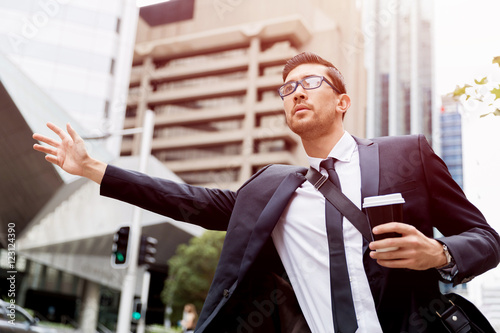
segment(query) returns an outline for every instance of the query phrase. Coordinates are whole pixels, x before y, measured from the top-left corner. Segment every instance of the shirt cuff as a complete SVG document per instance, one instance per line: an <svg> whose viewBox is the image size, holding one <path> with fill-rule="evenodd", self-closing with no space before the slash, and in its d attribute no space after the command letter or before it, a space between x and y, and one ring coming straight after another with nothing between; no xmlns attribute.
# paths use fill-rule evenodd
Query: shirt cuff
<svg viewBox="0 0 500 333"><path fill-rule="evenodd" d="M456 276L458 272L458 268L455 261L453 257L450 252L451 261L445 266L438 268L437 269L441 277L444 282L452 282L454 277ZM441 243L444 244L441 241L437 240Z"/></svg>
<svg viewBox="0 0 500 333"><path fill-rule="evenodd" d="M452 258L451 262L447 265L443 267L437 269L437 270L441 276L442 279L446 282L452 282L454 277L457 275L458 271L457 265L456 264L453 258Z"/></svg>

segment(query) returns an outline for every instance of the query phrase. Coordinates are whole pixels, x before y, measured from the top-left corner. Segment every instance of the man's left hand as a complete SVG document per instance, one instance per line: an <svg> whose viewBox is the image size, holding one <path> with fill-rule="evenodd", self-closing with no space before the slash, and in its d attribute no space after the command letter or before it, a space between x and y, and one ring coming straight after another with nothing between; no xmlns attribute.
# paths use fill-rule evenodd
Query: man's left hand
<svg viewBox="0 0 500 333"><path fill-rule="evenodd" d="M376 259L378 263L382 266L390 268L405 268L417 270L425 270L431 268L438 268L443 266L447 263L442 244L435 240L426 236L413 226L404 223L396 222L390 222L378 226L372 229L374 234L382 234L392 232L401 233L401 237L385 239L371 242L369 246L372 251L370 254L371 258ZM378 249L390 248L388 247L395 247L399 249L387 252L375 251Z"/></svg>

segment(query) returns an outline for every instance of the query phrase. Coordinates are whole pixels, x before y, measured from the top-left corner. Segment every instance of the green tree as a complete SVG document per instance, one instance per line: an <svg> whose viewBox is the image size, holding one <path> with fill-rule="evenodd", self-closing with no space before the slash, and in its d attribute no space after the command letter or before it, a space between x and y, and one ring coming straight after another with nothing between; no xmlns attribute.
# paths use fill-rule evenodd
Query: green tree
<svg viewBox="0 0 500 333"><path fill-rule="evenodd" d="M475 79L473 84L466 84L462 86L457 86L455 90L450 95L465 104L468 101L475 101L486 104L491 111L481 115L481 117L491 114L496 116L500 116L500 83L494 82L486 76L479 80ZM493 58L492 63L498 65L500 68L500 56L498 56Z"/></svg>
<svg viewBox="0 0 500 333"><path fill-rule="evenodd" d="M184 305L188 303L194 304L199 312L204 302L215 273L216 266L219 260L225 235L225 232L215 231L207 231L200 237L195 237L190 240L188 244L183 244L179 245L174 256L168 261L169 269L169 276L166 281L161 296L164 303L172 307L172 311L171 320L174 324L181 319Z"/></svg>

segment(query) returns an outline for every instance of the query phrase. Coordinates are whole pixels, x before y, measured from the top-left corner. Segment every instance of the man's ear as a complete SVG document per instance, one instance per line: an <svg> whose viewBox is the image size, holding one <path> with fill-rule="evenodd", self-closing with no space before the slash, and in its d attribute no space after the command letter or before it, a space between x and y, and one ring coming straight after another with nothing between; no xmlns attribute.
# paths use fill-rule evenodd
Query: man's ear
<svg viewBox="0 0 500 333"><path fill-rule="evenodd" d="M351 104L351 100L349 96L346 94L343 94L339 95L339 101L336 108L337 111L342 113L345 114L349 108Z"/></svg>

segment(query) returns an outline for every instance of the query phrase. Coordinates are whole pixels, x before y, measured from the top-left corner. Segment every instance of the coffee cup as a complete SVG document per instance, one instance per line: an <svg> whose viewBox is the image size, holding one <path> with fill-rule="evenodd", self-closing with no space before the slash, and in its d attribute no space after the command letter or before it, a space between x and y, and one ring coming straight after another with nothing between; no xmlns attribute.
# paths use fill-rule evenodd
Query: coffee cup
<svg viewBox="0 0 500 333"><path fill-rule="evenodd" d="M363 206L367 214L368 219L372 229L378 225L390 222L403 222L403 204L405 201L400 193L394 193L392 194L368 197L364 197ZM373 235L375 240L379 240L389 238L400 237L400 234L394 232L388 233ZM379 252L385 252L397 250L397 247L389 247L391 248L378 249Z"/></svg>

